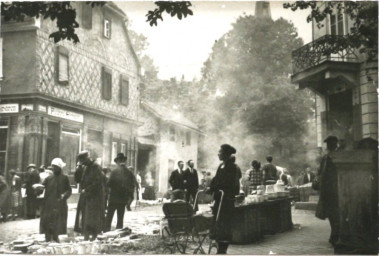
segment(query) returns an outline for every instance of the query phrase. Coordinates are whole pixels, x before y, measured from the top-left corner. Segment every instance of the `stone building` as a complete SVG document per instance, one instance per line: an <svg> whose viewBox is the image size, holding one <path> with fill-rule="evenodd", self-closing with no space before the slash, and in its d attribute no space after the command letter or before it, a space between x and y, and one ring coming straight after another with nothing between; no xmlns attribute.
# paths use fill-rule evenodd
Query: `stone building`
<svg viewBox="0 0 379 256"><path fill-rule="evenodd" d="M77 10L77 19L81 25L76 30L81 42L76 44L66 40L56 44L48 36L57 29L55 22L45 19L27 19L23 22L1 22L1 34L3 41L3 74L0 111L0 170L18 168L23 171L29 163L50 165L51 160L55 157L61 157L67 164L64 171L69 174L75 172L76 158L79 151L87 149L93 158L97 159L105 167L110 166L118 151L127 154L129 163L136 166L138 117L139 99L140 66L130 41L126 25L127 20L124 12L111 2L107 2L104 6L92 8L83 2L72 2L73 7Z"/></svg>
<svg viewBox="0 0 379 256"><path fill-rule="evenodd" d="M189 160L193 160L195 164L195 168L197 167L198 151L198 143L201 133L197 125L192 122L176 111L166 108L154 103L142 100L140 108L139 120L144 124L138 128L138 158L137 165L140 171L146 176L146 174L151 177L151 180L145 180L146 183L151 183L157 188L160 195L166 192L170 187L168 181L170 175L173 170L177 168L177 163L180 159L185 162Z"/></svg>
<svg viewBox="0 0 379 256"><path fill-rule="evenodd" d="M324 138L330 135L335 135L345 142L347 148L352 148L360 139L369 137L378 140L378 99L377 88L378 82L377 71L377 61L367 61L367 56L359 53L358 49L348 48L333 54L324 55L325 50L332 46L334 42L348 33L354 22L344 13L339 13L336 9L333 14L328 16L323 22L324 27L318 27L314 21L312 27L313 41L292 52L293 69L292 82L298 84L300 88L307 88L316 93L316 101L317 143L318 147L322 147ZM321 9L325 6L326 2L318 2Z"/></svg>

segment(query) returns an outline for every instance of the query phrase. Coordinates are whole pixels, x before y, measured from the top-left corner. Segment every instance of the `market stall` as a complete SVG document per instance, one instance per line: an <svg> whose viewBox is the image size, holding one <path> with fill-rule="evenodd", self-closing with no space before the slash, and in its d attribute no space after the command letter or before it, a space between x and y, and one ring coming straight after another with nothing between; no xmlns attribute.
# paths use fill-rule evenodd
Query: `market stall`
<svg viewBox="0 0 379 256"><path fill-rule="evenodd" d="M249 195L241 202L236 204L234 216L232 222L232 232L233 238L232 242L241 244L254 242L262 239L265 234L274 234L280 232L284 232L292 229L291 203L292 199L289 195L289 193L279 186L268 186L268 188L261 187L257 190L255 195Z"/></svg>

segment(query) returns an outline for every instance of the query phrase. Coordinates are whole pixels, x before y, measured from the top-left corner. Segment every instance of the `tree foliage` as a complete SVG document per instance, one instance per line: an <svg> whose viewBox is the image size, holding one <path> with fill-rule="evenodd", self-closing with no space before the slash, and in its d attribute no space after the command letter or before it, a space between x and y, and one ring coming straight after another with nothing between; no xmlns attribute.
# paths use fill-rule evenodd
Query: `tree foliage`
<svg viewBox="0 0 379 256"><path fill-rule="evenodd" d="M192 6L191 2L187 1L158 1L154 4L157 5L157 8L151 11L148 11L147 15L147 23L148 21L151 26L155 25L156 27L158 23L158 19L159 19L163 21L162 13L166 12L171 15L171 17L177 16L177 18L181 20L184 16L185 19L188 15L193 15L193 11L189 8Z"/></svg>
<svg viewBox="0 0 379 256"><path fill-rule="evenodd" d="M41 17L45 19L49 18L54 21L56 20L57 31L50 34L50 38L53 38L55 43L66 39L75 43L81 41L76 33L75 29L79 28L80 24L76 19L76 10L72 5L70 1L58 2L59 1L45 2L27 2L1 2L1 14L4 18L5 21L15 20L16 21L24 21L26 17L35 18ZM159 1L154 3L156 4L157 8L147 13L147 22L149 22L151 26L158 24L158 19L163 20L162 15L165 11L173 17L176 16L180 19L187 17L187 15L193 15L191 8L191 3L187 1L176 2L168 1ZM104 1L90 1L92 2L85 2L93 7L98 6L102 6L107 3Z"/></svg>
<svg viewBox="0 0 379 256"><path fill-rule="evenodd" d="M295 161L299 162L298 156L304 153L305 146L302 142L307 130L309 117L312 113L312 95L306 91L298 91L295 86L290 83L289 76L291 72L291 51L300 47L303 43L299 37L293 24L283 19L273 20L266 18L257 18L253 16L241 16L233 25L232 29L214 44L211 55L205 63L202 71L203 75L200 92L207 92L208 97L202 100L209 110L200 121L207 135L208 145L228 141L238 148L245 165L254 158L261 159L267 154L274 154L284 164L291 164ZM204 148L205 154L210 149Z"/></svg>
<svg viewBox="0 0 379 256"><path fill-rule="evenodd" d="M307 22L315 21L319 27L324 26L323 23L327 16L336 13L345 13L353 22L351 29L345 37L341 38L334 44L337 51L340 48L345 49L348 47L360 48L361 51L367 53L369 58L377 57L378 41L378 1L333 1L327 2L321 7L320 2L316 1L297 1L294 3L284 3L283 7L293 11L306 9L310 9L311 11L307 18Z"/></svg>
<svg viewBox="0 0 379 256"><path fill-rule="evenodd" d="M9 3L5 2L1 3L1 13L5 21L15 20L16 21L24 21L25 17L37 18L42 17L43 19L47 19L56 20L56 23L58 30L50 34L50 38L54 38L54 42L58 42L66 39L71 41L71 40L75 43L79 42L79 38L75 31L75 29L79 27L79 24L76 19L76 9L72 7L71 2L67 1L68 2L11 2ZM101 6L105 4L105 2L98 1L100 2L85 2L93 7L96 6Z"/></svg>

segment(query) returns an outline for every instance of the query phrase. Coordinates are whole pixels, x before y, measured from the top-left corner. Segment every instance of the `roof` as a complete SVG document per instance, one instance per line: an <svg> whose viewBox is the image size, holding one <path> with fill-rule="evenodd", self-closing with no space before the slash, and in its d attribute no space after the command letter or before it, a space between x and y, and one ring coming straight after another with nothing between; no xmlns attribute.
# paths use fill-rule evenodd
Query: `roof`
<svg viewBox="0 0 379 256"><path fill-rule="evenodd" d="M155 103L144 100L145 101L141 101L141 105L147 110L163 121L174 123L175 125L182 126L195 130L199 132L200 132L199 127L194 123L188 119L183 116L180 112L162 106Z"/></svg>

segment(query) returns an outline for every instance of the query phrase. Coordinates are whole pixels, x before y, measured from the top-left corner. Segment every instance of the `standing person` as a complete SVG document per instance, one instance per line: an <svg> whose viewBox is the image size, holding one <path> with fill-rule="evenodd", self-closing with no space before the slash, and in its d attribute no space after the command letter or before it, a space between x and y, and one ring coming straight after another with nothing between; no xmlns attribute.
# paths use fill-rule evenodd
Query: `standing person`
<svg viewBox="0 0 379 256"><path fill-rule="evenodd" d="M36 194L33 188L33 185L36 184L40 183L40 177L35 164L30 164L27 168L26 176L25 180L26 196L26 203L27 219L32 219L36 218L36 213L38 205L37 195Z"/></svg>
<svg viewBox="0 0 379 256"><path fill-rule="evenodd" d="M57 237L61 234L67 234L67 225L68 209L67 200L71 195L72 191L68 177L68 176L62 173L62 170L66 165L61 158L54 158L51 164L53 168L53 175L48 177L44 180L42 184L44 187L45 191L42 208L40 223L40 233L45 234L45 238L46 242L54 241L59 242Z"/></svg>
<svg viewBox="0 0 379 256"><path fill-rule="evenodd" d="M9 210L10 206L10 201L11 197L10 193L10 189L7 183L5 178L1 172L0 173L0 213L1 221L6 222L7 220Z"/></svg>
<svg viewBox="0 0 379 256"><path fill-rule="evenodd" d="M249 171L248 177L249 185L249 192L250 194L251 190L256 190L259 185L263 185L263 174L261 169L261 165L259 161L255 160L254 159L251 163L252 168Z"/></svg>
<svg viewBox="0 0 379 256"><path fill-rule="evenodd" d="M136 190L136 188L138 185L136 178L134 175L134 168L133 166L129 166L126 170L128 176L127 178L127 182L126 186L127 190L127 202L126 207L128 211L131 211L131 203L133 202L134 198L134 193Z"/></svg>
<svg viewBox="0 0 379 256"><path fill-rule="evenodd" d="M184 169L184 165L183 161L178 161L178 169L174 170L171 174L169 180L169 182L171 186L173 191L178 189L185 190L184 173L183 167Z"/></svg>
<svg viewBox="0 0 379 256"><path fill-rule="evenodd" d="M21 204L21 185L22 187L21 178L15 173L17 172L13 169L12 168L9 172L10 176L9 185L10 183L11 195L11 210L12 218L15 219L17 218L18 214L18 209Z"/></svg>
<svg viewBox="0 0 379 256"><path fill-rule="evenodd" d="M195 202L196 194L198 190L199 186L199 182L197 170L194 168L194 164L193 160L189 160L187 163L188 167L185 172L184 175L184 180L186 180L186 182L185 186L187 191L186 194L186 202L190 203L190 197L192 197L193 202ZM199 209L198 208L197 204L195 207L195 210Z"/></svg>
<svg viewBox="0 0 379 256"><path fill-rule="evenodd" d="M39 169L39 173L41 185L47 177L50 176L48 172L46 172L46 169L44 165L41 165Z"/></svg>
<svg viewBox="0 0 379 256"><path fill-rule="evenodd" d="M82 151L78 156L79 165L76 171L75 176L76 181L79 181L79 187L80 195L78 204L74 230L73 231L83 233L85 240L95 240L97 236L103 229L104 217L105 210L104 207L104 200L103 181L102 168L91 159L90 160L88 151Z"/></svg>
<svg viewBox="0 0 379 256"><path fill-rule="evenodd" d="M306 169L305 173L303 177L302 184L305 184L313 182L315 178L315 175L311 172L311 168L308 166Z"/></svg>
<svg viewBox="0 0 379 256"><path fill-rule="evenodd" d="M117 211L117 221L116 228L119 229L123 228L123 222L125 210L125 207L127 203L128 197L127 184L127 180L129 177L125 164L128 158L122 153L118 153L118 154L114 161L117 165L117 167L111 171L110 177L108 181L108 186L110 190L109 202L108 205L106 219L106 231L110 231L112 221L115 211Z"/></svg>
<svg viewBox="0 0 379 256"><path fill-rule="evenodd" d="M264 185L270 185L275 184L278 178L278 172L276 167L273 163L272 165L273 157L271 156L267 156L266 159L267 163L262 167L264 181Z"/></svg>
<svg viewBox="0 0 379 256"><path fill-rule="evenodd" d="M234 201L235 197L239 192L239 177L237 165L231 161L231 156L236 153L236 149L228 144L223 144L220 148L218 155L219 158L222 162L218 168L215 176L212 180L210 187L209 192L214 193L214 197L215 203L213 209L214 222L215 222L213 234L218 244L217 254L226 254L229 243L231 240L231 224L234 208ZM221 202L221 195L218 190L222 190L224 194L218 221L216 223L216 217L219 206Z"/></svg>
<svg viewBox="0 0 379 256"><path fill-rule="evenodd" d="M327 145L327 153L324 157L323 155L318 172L318 176L316 181L314 181L313 186L316 190L320 190L319 202L318 202L316 210L316 217L323 220L327 217L329 219L331 230L329 241L334 247L338 241L339 235L339 222L338 187L338 180L336 167L332 160L329 154L337 150L338 146L338 138L335 136L328 136L324 141Z"/></svg>

